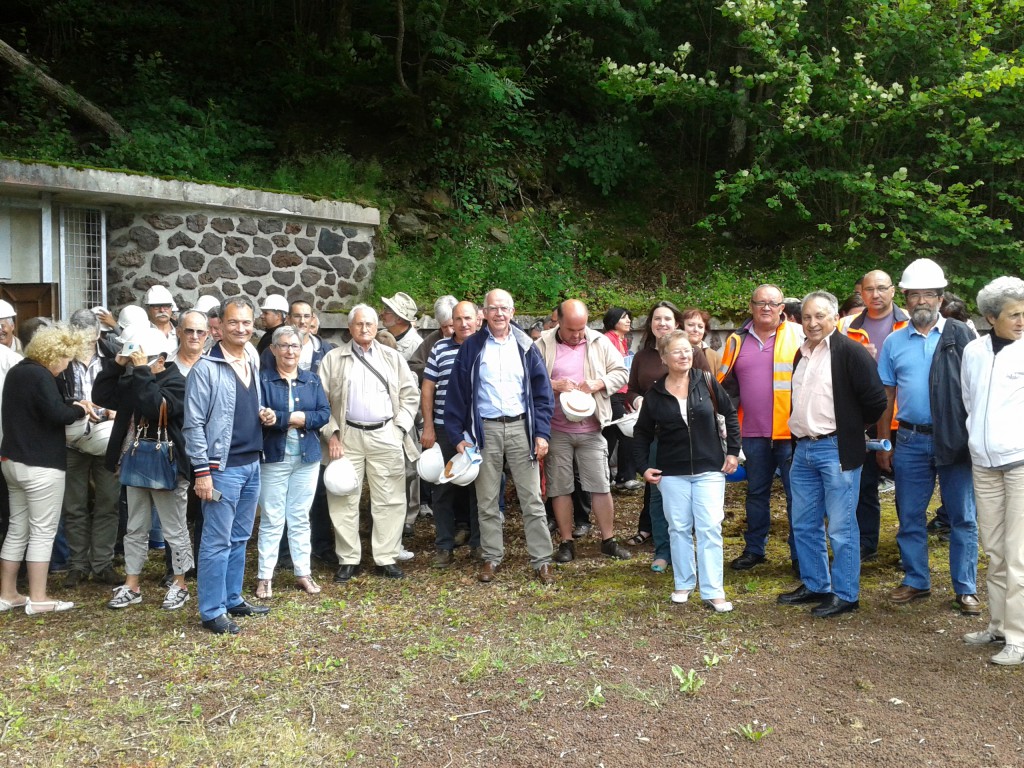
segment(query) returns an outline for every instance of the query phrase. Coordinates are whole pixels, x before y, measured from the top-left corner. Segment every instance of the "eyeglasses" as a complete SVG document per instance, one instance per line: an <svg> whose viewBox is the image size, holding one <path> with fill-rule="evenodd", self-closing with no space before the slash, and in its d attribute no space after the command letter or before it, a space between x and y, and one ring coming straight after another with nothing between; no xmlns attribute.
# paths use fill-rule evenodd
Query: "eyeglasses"
<svg viewBox="0 0 1024 768"><path fill-rule="evenodd" d="M496 314L511 314L515 308L513 306L486 306L485 311Z"/></svg>
<svg viewBox="0 0 1024 768"><path fill-rule="evenodd" d="M943 294L933 291L906 291L905 296L908 301L926 300L930 301L938 298Z"/></svg>
<svg viewBox="0 0 1024 768"><path fill-rule="evenodd" d="M863 288L862 291L864 293L873 294L877 293L878 294L884 293L888 291L894 287L891 284L886 286L877 286L869 288Z"/></svg>
<svg viewBox="0 0 1024 768"><path fill-rule="evenodd" d="M276 346L283 351L297 351L301 349L301 344L290 343L292 344L277 344Z"/></svg>
<svg viewBox="0 0 1024 768"><path fill-rule="evenodd" d="M185 335L200 337L207 335L208 331L204 329L183 328L182 331Z"/></svg>
<svg viewBox="0 0 1024 768"><path fill-rule="evenodd" d="M365 328L369 328L376 327L377 323L369 321L362 321L360 322L354 322L350 323L350 327Z"/></svg>
<svg viewBox="0 0 1024 768"><path fill-rule="evenodd" d="M692 348L682 348L680 349L672 349L667 351L666 355L673 357L687 357L692 356L693 352Z"/></svg>
<svg viewBox="0 0 1024 768"><path fill-rule="evenodd" d="M757 301L751 301L750 303L752 307L760 309L769 308L776 309L784 306L783 302Z"/></svg>

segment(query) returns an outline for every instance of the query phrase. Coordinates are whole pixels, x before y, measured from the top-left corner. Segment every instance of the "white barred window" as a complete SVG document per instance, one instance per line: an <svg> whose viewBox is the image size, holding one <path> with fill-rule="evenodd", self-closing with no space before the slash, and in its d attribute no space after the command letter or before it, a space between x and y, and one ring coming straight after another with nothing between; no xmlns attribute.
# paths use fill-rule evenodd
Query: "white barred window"
<svg viewBox="0 0 1024 768"><path fill-rule="evenodd" d="M60 210L60 306L61 317L67 319L75 310L106 305L107 280L106 267L106 213L100 209L63 206Z"/></svg>

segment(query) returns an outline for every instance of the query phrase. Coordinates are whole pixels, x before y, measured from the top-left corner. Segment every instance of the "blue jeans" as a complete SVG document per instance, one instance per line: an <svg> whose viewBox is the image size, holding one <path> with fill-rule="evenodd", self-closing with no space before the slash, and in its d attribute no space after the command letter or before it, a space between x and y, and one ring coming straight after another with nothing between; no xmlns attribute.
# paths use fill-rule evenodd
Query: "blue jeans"
<svg viewBox="0 0 1024 768"><path fill-rule="evenodd" d="M278 560L281 540L287 523L287 539L295 577L306 577L310 575L310 510L316 490L319 466L319 461L303 463L301 454L286 455L281 462L266 463L261 466L260 503L261 514L258 542L259 560L257 574L258 579L272 579Z"/></svg>
<svg viewBox="0 0 1024 768"><path fill-rule="evenodd" d="M976 593L978 546L977 516L972 483L972 469L969 463L935 466L932 436L902 429L896 433L893 466L896 479L896 495L899 524L897 539L906 573L902 584L918 589L930 589L930 580L927 541L927 509L934 493L936 476L941 486L943 502L950 519L951 530L949 561L952 582L957 595L972 595Z"/></svg>
<svg viewBox="0 0 1024 768"><path fill-rule="evenodd" d="M723 574L723 542L721 528L724 512L725 476L720 472L708 472L697 475L677 476L663 476L660 485L671 546L675 590L692 590L697 585L698 572L700 579L700 598L707 600L724 597ZM694 556L694 533L696 534L697 561Z"/></svg>
<svg viewBox="0 0 1024 768"><path fill-rule="evenodd" d="M797 442L790 471L790 482L792 494L792 527L802 583L811 592L833 593L843 600L851 602L858 600L860 572L860 537L856 513L860 489L861 467L843 471L839 461L838 438L833 436L815 441L801 440ZM828 521L827 534L834 555L830 576L825 524L826 517Z"/></svg>
<svg viewBox="0 0 1024 768"><path fill-rule="evenodd" d="M252 533L260 487L260 465L258 461L247 465L229 467L213 473L213 487L223 495L220 501L204 501L202 505L204 518L202 539L199 552L197 587L200 618L205 621L215 618L243 602L242 587L244 574L246 545Z"/></svg>
<svg viewBox="0 0 1024 768"><path fill-rule="evenodd" d="M744 437L741 442L746 459L747 486L746 511L747 527L744 533L745 544L744 552L760 556L764 556L770 528L770 497L776 469L780 470L787 503L787 517L790 527L788 542L791 560L797 560L792 529L792 503L790 485L790 461L792 454L792 443L788 440L776 440L758 437Z"/></svg>

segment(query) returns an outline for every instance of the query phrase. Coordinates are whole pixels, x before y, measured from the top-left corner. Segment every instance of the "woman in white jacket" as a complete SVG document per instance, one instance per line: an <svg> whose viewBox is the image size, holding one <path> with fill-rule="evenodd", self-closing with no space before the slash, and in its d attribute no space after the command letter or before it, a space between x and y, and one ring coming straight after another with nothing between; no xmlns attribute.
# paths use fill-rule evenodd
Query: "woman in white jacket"
<svg viewBox="0 0 1024 768"><path fill-rule="evenodd" d="M966 634L963 639L970 646L1004 642L1004 648L991 659L994 664L1013 666L1024 664L1024 439L1024 319L1024 280L1014 277L1000 277L985 286L978 295L978 308L992 326L991 334L971 342L964 350L961 379L964 402L968 413L968 426L980 539L989 560L987 580L990 618L988 629Z"/></svg>

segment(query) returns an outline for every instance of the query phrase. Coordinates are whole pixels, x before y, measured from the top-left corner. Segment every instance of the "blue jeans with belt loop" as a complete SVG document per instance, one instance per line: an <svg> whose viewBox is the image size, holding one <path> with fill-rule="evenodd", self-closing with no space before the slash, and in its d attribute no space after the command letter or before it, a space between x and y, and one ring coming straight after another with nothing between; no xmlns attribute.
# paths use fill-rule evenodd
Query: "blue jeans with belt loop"
<svg viewBox="0 0 1024 768"><path fill-rule="evenodd" d="M811 592L833 593L844 601L853 602L859 599L860 559L860 537L856 513L860 487L861 467L843 471L839 461L838 438L833 435L816 440L804 439L797 442L790 471L790 486L792 494L792 527L802 583ZM828 554L828 543L832 546L833 560L830 574Z"/></svg>
<svg viewBox="0 0 1024 768"><path fill-rule="evenodd" d="M927 540L927 509L934 493L936 477L941 485L942 497L950 519L951 530L949 561L952 582L957 595L974 595L976 591L978 548L977 514L972 483L972 469L969 463L935 466L932 435L902 428L896 433L893 465L896 481L896 495L899 524L897 539L906 573L902 583L916 589L930 589L930 579Z"/></svg>

